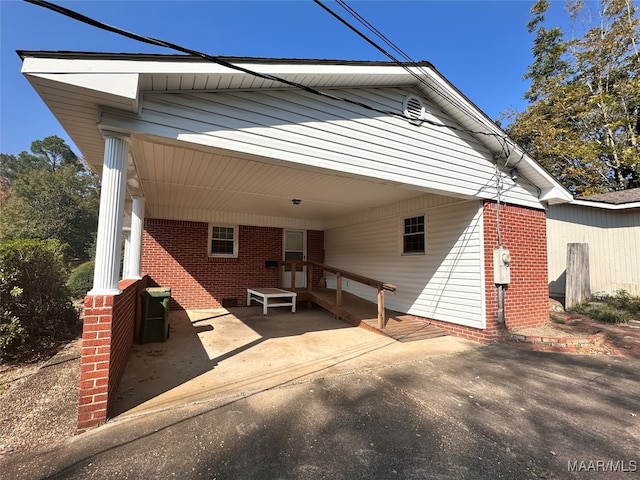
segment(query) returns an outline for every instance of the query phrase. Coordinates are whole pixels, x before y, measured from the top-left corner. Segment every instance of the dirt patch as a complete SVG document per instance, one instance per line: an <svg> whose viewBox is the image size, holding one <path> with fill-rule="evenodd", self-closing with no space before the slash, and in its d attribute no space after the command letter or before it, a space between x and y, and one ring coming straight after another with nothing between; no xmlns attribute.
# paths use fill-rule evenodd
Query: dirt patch
<svg viewBox="0 0 640 480"><path fill-rule="evenodd" d="M549 339L557 339L586 338L593 339L588 348L577 349L576 353L601 354L620 356L629 356L640 358L640 322L631 322L627 324L608 324L597 321L583 315L566 312L558 302L550 301L550 317L548 322L538 327L523 329L515 329L509 333L529 337L537 337Z"/></svg>
<svg viewBox="0 0 640 480"><path fill-rule="evenodd" d="M59 352L47 361L19 366L0 366L0 456L16 451L27 450L43 446L50 446L74 435L76 430L79 371L81 340L77 339L67 345Z"/></svg>

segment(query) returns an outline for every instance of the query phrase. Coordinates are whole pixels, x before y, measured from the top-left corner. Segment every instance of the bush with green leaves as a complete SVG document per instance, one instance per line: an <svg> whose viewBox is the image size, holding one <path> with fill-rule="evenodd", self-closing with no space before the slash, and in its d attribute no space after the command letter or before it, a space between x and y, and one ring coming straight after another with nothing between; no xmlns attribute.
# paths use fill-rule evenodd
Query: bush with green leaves
<svg viewBox="0 0 640 480"><path fill-rule="evenodd" d="M585 315L602 322L614 324L627 323L640 313L640 297L631 295L626 290L618 290L615 295L603 294L595 294L591 300L576 306L572 311Z"/></svg>
<svg viewBox="0 0 640 480"><path fill-rule="evenodd" d="M63 257L63 246L56 240L42 240L22 239L0 243L0 360L30 357L36 357L52 348L61 341L70 339L79 333L79 320L78 313L73 306L68 288L65 284L67 273Z"/></svg>
<svg viewBox="0 0 640 480"><path fill-rule="evenodd" d="M95 260L91 260L80 265L72 271L67 282L67 285L73 298L78 299L84 298L93 285L93 277L95 264Z"/></svg>

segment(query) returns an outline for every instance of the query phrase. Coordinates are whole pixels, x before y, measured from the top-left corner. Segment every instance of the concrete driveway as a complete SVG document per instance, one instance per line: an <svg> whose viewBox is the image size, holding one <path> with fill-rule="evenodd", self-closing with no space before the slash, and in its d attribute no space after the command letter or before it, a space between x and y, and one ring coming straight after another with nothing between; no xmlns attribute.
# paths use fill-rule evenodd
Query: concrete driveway
<svg viewBox="0 0 640 480"><path fill-rule="evenodd" d="M239 375L236 392L212 387L204 393L195 389L163 403L153 405L153 398L137 400L111 422L51 449L6 456L0 468L2 478L91 478L328 479L455 479L464 478L481 479L638 478L640 465L640 360L622 357L561 355L526 351L498 345L431 351L431 344L444 344L442 338L405 344L390 343L374 334L346 327L332 334L365 333L365 345L333 346L344 355L324 365L330 356L318 345L313 367L282 381L279 370L299 371L277 357L259 378ZM233 374L222 372L225 361L249 354L251 349L281 338L272 336L248 348L234 347L232 356L221 352L208 355L210 364L230 381ZM299 337L331 332L324 328L311 332L305 327ZM204 373L188 379L179 375L179 387L199 379ZM136 358L167 358L158 352ZM135 391L122 396L121 403L136 397ZM290 357L294 351L283 351L281 357ZM163 343L145 346L163 349ZM260 357L245 357L245 364ZM168 396L173 388L159 394Z"/></svg>
<svg viewBox="0 0 640 480"><path fill-rule="evenodd" d="M400 343L386 336L355 327L320 308L309 310L303 309L292 315L289 308L272 308L265 317L260 306L228 309L172 312L170 318L171 332L168 342L134 345L117 397L110 414L122 418L209 400L213 398L235 398L275 387L348 372L372 366L395 363L401 358L404 362L424 358L425 354L436 355L452 353L478 347L476 343L445 335L430 342Z"/></svg>

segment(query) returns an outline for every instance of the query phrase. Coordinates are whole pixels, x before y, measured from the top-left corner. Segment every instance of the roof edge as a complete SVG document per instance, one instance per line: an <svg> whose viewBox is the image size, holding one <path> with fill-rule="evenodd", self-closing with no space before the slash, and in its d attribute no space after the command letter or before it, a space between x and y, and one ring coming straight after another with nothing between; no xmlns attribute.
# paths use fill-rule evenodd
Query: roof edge
<svg viewBox="0 0 640 480"><path fill-rule="evenodd" d="M199 56L183 54L157 54L147 53L103 52L62 51L16 50L17 55L23 60L27 58L62 59L107 60L152 61L185 62L195 62L210 63L211 61ZM260 64L266 63L300 65L310 64L364 66L405 66L410 67L414 66L427 67L435 69L429 61L420 61L416 63L398 63L390 61L361 60L320 59L298 58L247 57L231 56L212 56L213 58L229 62L236 62Z"/></svg>
<svg viewBox="0 0 640 480"><path fill-rule="evenodd" d="M577 199L570 202L570 205L575 205L594 208L598 208L610 210L623 210L627 209L640 208L640 202L632 202L622 203L616 204L596 201L592 201L581 199Z"/></svg>

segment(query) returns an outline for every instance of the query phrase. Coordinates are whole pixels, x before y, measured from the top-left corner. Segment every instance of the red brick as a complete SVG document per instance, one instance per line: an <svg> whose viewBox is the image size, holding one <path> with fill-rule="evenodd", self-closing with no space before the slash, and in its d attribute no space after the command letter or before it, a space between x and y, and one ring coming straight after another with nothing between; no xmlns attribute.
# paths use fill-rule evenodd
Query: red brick
<svg viewBox="0 0 640 480"><path fill-rule="evenodd" d="M283 232L281 228L242 226L238 228L239 244L239 256L235 258L215 258L207 256L208 223L153 219L146 219L143 240L142 271L151 277L156 284L172 288L172 308L205 308L220 307L224 298L236 298L240 306L246 302L246 288L250 286L277 287L278 273L277 268L264 268L265 260L278 260L282 258L282 248ZM309 230L307 234L307 259L319 262L324 261L324 232ZM322 273L314 270L314 282L318 281Z"/></svg>

